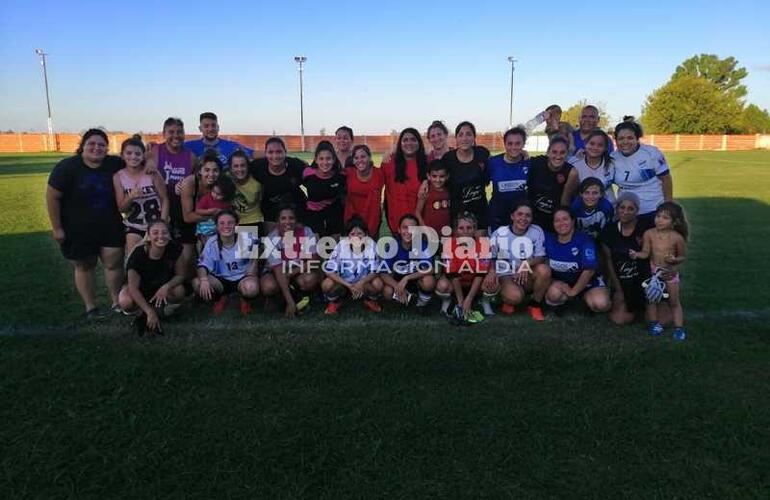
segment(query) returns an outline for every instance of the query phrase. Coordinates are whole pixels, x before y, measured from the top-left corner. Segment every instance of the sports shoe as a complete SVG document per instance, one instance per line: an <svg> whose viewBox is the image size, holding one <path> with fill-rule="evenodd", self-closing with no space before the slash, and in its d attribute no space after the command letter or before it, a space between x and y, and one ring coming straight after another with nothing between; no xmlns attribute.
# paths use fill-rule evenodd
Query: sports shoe
<svg viewBox="0 0 770 500"><path fill-rule="evenodd" d="M515 306L511 305L512 304L503 303L500 308L500 312L506 315L511 315L515 313Z"/></svg>
<svg viewBox="0 0 770 500"><path fill-rule="evenodd" d="M338 301L333 301L328 303L324 312L324 314L329 315L334 315L338 314L342 304Z"/></svg>
<svg viewBox="0 0 770 500"><path fill-rule="evenodd" d="M462 310L459 306L455 306L446 316L449 322L454 326L463 326L467 325Z"/></svg>
<svg viewBox="0 0 770 500"><path fill-rule="evenodd" d="M686 338L686 333L683 327L676 327L673 333L673 339L677 341L684 341Z"/></svg>
<svg viewBox="0 0 770 500"><path fill-rule="evenodd" d="M664 327L658 322L651 322L648 326L648 333L653 336L660 336L664 331Z"/></svg>
<svg viewBox="0 0 770 500"><path fill-rule="evenodd" d="M142 312L140 308L136 308L131 310L122 310L122 314L126 316L133 317L138 315Z"/></svg>
<svg viewBox="0 0 770 500"><path fill-rule="evenodd" d="M485 320L485 316L480 312L475 310L471 310L466 319L466 321L470 324L476 324L481 322Z"/></svg>
<svg viewBox="0 0 770 500"><path fill-rule="evenodd" d="M527 310L532 319L538 322L541 322L545 320L542 308L538 307L530 306L528 306Z"/></svg>
<svg viewBox="0 0 770 500"><path fill-rule="evenodd" d="M297 312L300 312L308 307L310 303L310 297L308 296L303 296L295 304Z"/></svg>
<svg viewBox="0 0 770 500"><path fill-rule="evenodd" d="M119 304L115 303L117 304L113 304L110 308L110 313L117 315L122 314L123 312Z"/></svg>
<svg viewBox="0 0 770 500"><path fill-rule="evenodd" d="M253 311L253 309L250 301L242 297L240 299L240 313L245 316L251 314Z"/></svg>
<svg viewBox="0 0 770 500"><path fill-rule="evenodd" d="M376 300L372 299L364 299L363 304L365 308L372 312L376 312L377 313L382 312L382 308L378 302Z"/></svg>
<svg viewBox="0 0 770 500"><path fill-rule="evenodd" d="M228 299L227 295L222 295L215 303L213 307L213 315L217 316L221 315L224 311L228 303Z"/></svg>
<svg viewBox="0 0 770 500"><path fill-rule="evenodd" d="M87 321L91 322L95 322L102 321L108 318L110 314L110 310L106 310L103 308L98 306L91 309L85 313L85 317Z"/></svg>

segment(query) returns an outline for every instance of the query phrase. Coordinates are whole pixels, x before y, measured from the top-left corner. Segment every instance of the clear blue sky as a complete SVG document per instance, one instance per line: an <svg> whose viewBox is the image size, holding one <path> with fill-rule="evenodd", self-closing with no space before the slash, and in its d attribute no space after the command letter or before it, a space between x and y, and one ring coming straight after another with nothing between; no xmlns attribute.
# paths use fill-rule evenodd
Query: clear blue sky
<svg viewBox="0 0 770 500"><path fill-rule="evenodd" d="M422 130L436 117L451 126L464 119L473 120L481 131L503 130L507 125L510 68L505 57L512 54L517 58L514 121L524 121L552 102L568 106L581 99L604 103L614 121L624 114L638 115L645 96L668 79L678 63L699 52L735 57L748 69L748 101L770 109L770 2L735 0L727 3L622 1L608 2L551 2L391 1L374 3L345 1L198 2L169 0L164 2L26 1L2 0L0 11L0 129L44 130L46 126L45 96L35 47L43 47L49 54L49 69L55 129L78 132L92 125L127 131L157 131L167 116L180 116L194 132L199 111L215 110L224 133L299 133L298 73L292 56L302 53L308 57L305 75L306 134L334 130L339 124L349 124L359 133L382 133L412 125Z"/></svg>

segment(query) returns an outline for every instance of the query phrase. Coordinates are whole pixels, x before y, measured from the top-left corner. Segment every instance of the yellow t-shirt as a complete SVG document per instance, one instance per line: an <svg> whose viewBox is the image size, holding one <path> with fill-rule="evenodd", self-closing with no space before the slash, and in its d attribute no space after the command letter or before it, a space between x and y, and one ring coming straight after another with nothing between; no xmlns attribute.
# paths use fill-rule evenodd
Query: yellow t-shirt
<svg viewBox="0 0 770 500"><path fill-rule="evenodd" d="M242 184L236 183L236 192L233 201L233 206L238 214L240 219L240 224L255 224L264 220L261 208L262 188L261 184L250 176L246 183Z"/></svg>

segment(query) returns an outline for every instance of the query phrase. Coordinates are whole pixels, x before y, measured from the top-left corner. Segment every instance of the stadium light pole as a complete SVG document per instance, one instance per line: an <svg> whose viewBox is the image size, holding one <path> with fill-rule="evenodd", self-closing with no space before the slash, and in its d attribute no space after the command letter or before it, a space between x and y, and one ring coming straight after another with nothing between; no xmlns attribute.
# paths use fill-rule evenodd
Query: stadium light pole
<svg viewBox="0 0 770 500"><path fill-rule="evenodd" d="M300 93L300 102L301 136L301 148L304 153L305 150L305 143L304 120L304 103L303 80L303 74L304 64L308 59L304 56L295 56L294 59L298 66L299 73Z"/></svg>
<svg viewBox="0 0 770 500"><path fill-rule="evenodd" d="M511 65L510 90L509 118L509 128L513 128L513 107L514 85L514 66L517 61L512 55L507 58Z"/></svg>
<svg viewBox="0 0 770 500"><path fill-rule="evenodd" d="M53 143L53 132L52 117L47 73L46 56L49 55L42 50L38 48L39 49L35 49L35 53L39 56L43 73L46 94L48 117L47 121L49 138L49 148Z"/></svg>

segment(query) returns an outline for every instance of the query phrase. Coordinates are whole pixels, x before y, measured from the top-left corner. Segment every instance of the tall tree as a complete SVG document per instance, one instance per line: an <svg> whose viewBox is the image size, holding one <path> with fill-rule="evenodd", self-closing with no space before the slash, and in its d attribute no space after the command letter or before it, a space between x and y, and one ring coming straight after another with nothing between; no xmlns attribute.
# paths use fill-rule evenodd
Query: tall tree
<svg viewBox="0 0 770 500"><path fill-rule="evenodd" d="M677 133L692 134L715 133L732 133L741 130L742 105L736 97L728 98L720 87L711 80L695 76L681 76L671 80L665 85L656 90L648 97L643 109L641 121L648 133Z"/></svg>
<svg viewBox="0 0 770 500"><path fill-rule="evenodd" d="M753 104L749 104L743 111L741 119L742 123L742 132L752 134L761 133L770 133L770 114L766 109L762 109Z"/></svg>
<svg viewBox="0 0 770 500"><path fill-rule="evenodd" d="M687 59L677 67L671 80L689 76L701 77L711 81L723 92L739 100L746 96L747 92L746 86L740 83L748 74L747 70L743 67L738 67L738 62L733 56L722 59L713 54L700 54Z"/></svg>

